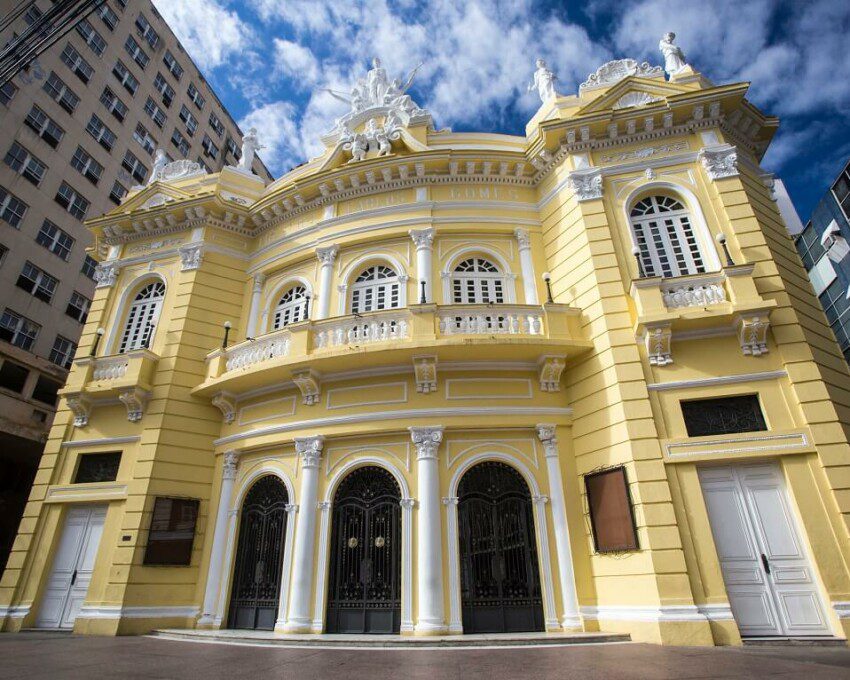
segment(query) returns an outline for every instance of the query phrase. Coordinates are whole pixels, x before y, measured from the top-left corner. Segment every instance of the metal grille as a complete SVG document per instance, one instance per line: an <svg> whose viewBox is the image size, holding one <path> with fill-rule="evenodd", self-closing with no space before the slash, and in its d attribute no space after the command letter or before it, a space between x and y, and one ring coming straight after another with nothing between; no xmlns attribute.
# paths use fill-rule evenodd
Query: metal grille
<svg viewBox="0 0 850 680"><path fill-rule="evenodd" d="M284 485L277 477L270 475L262 478L253 485L246 497L241 511L239 537L231 594L228 624L229 628L273 629L277 616L282 571L287 512L288 495Z"/></svg>
<svg viewBox="0 0 850 680"><path fill-rule="evenodd" d="M710 399L683 401L681 407L688 435L692 437L699 436L715 435L768 430L756 395L739 396Z"/></svg>
<svg viewBox="0 0 850 680"><path fill-rule="evenodd" d="M328 633L398 633L400 626L400 560L401 554L400 503L400 491L392 475L384 469L372 466L361 468L351 473L341 484L334 497L331 561L326 629Z"/></svg>
<svg viewBox="0 0 850 680"><path fill-rule="evenodd" d="M528 488L521 476L510 466L497 462L485 462L471 468L462 479L458 491L461 567L461 590L464 633L543 631L543 614L532 506Z"/></svg>

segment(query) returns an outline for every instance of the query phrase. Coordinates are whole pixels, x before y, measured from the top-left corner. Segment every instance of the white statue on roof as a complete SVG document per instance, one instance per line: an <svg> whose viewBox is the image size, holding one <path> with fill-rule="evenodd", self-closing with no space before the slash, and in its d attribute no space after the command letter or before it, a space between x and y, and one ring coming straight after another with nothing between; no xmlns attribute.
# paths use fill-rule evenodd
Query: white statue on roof
<svg viewBox="0 0 850 680"><path fill-rule="evenodd" d="M676 34L672 32L667 32L662 38L659 43L659 49L662 53L665 61L664 68L668 75L672 77L684 69L688 65L685 56L680 47L674 44Z"/></svg>
<svg viewBox="0 0 850 680"><path fill-rule="evenodd" d="M557 79L556 75L547 67L545 60L539 58L536 62L537 69L534 74L532 83L528 85L527 92L537 89L541 102L545 102L557 96L555 89L555 82Z"/></svg>
<svg viewBox="0 0 850 680"><path fill-rule="evenodd" d="M248 133L243 136L242 145L242 155L236 167L246 172L251 173L254 159L257 151L264 148L259 142L256 128L251 127Z"/></svg>

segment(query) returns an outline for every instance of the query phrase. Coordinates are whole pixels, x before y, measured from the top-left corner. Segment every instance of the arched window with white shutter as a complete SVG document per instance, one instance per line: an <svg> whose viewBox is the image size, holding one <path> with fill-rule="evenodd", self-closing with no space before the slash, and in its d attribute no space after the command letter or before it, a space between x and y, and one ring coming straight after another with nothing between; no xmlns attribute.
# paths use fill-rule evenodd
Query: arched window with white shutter
<svg viewBox="0 0 850 680"><path fill-rule="evenodd" d="M273 311L272 326L272 330L277 330L286 326L307 319L307 291L304 285L296 284L288 289L281 297L277 305Z"/></svg>
<svg viewBox="0 0 850 680"><path fill-rule="evenodd" d="M490 261L481 257L470 257L459 262L452 273L452 303L457 304L472 304L505 303L505 281L504 274Z"/></svg>
<svg viewBox="0 0 850 680"><path fill-rule="evenodd" d="M150 347L163 303L166 290L165 284L161 281L155 281L146 285L139 290L129 307L124 328L118 348L118 353L124 353L136 349Z"/></svg>
<svg viewBox="0 0 850 680"><path fill-rule="evenodd" d="M668 195L650 195L635 202L630 211L630 221L636 244L640 251L641 262L645 276L659 276L667 278L706 272L706 261L698 240L692 216L684 204L678 199Z"/></svg>
<svg viewBox="0 0 850 680"><path fill-rule="evenodd" d="M351 287L351 313L355 314L387 309L397 308L401 306L401 281L397 272L387 265L380 264L371 266L364 270L357 277Z"/></svg>

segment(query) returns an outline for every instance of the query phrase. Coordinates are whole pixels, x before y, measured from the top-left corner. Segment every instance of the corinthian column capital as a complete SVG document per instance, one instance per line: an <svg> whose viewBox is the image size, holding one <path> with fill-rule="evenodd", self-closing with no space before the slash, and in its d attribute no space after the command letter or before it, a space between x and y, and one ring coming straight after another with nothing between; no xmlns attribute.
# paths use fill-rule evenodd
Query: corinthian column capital
<svg viewBox="0 0 850 680"><path fill-rule="evenodd" d="M239 453L233 450L224 452L223 479L235 479L238 467Z"/></svg>
<svg viewBox="0 0 850 680"><path fill-rule="evenodd" d="M425 426L423 427L409 427L412 441L417 451L417 459L436 459L438 448L443 438L444 426Z"/></svg>
<svg viewBox="0 0 850 680"><path fill-rule="evenodd" d="M332 265L335 260L339 250L338 245L332 245L330 246L317 248L316 253L317 257L322 265Z"/></svg>
<svg viewBox="0 0 850 680"><path fill-rule="evenodd" d="M544 453L546 457L557 457L558 453L558 447L557 449L558 440L556 436L556 425L545 423L536 425L537 435L544 448Z"/></svg>
<svg viewBox="0 0 850 680"><path fill-rule="evenodd" d="M435 228L424 228L426 229L410 230L409 233L417 249L424 248L428 249L432 248L435 235Z"/></svg>
<svg viewBox="0 0 850 680"><path fill-rule="evenodd" d="M301 457L302 466L306 468L313 468L318 467L324 444L324 437L320 435L315 435L310 437L295 438L296 453Z"/></svg>

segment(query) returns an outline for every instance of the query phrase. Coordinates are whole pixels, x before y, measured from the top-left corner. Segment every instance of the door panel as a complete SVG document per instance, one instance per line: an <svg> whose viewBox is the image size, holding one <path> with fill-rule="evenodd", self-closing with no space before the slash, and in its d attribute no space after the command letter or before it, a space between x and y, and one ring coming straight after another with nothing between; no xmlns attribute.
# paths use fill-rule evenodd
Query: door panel
<svg viewBox="0 0 850 680"><path fill-rule="evenodd" d="M765 636L830 635L813 570L801 540L784 488L784 482L777 466L769 464L700 469L700 478L730 603L742 636Z"/></svg>

